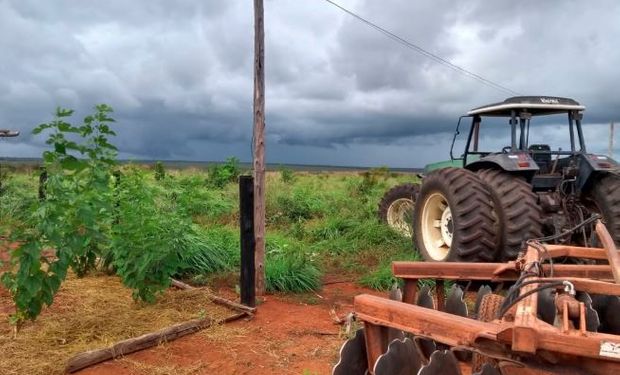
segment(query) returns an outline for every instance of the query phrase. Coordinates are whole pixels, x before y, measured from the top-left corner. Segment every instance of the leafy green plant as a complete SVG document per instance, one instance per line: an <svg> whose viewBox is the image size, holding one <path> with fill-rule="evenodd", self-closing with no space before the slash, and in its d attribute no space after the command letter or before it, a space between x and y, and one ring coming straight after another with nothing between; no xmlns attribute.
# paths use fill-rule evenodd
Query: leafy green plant
<svg viewBox="0 0 620 375"><path fill-rule="evenodd" d="M94 114L85 117L81 125L73 125L66 121L73 114L72 110L57 108L54 121L39 125L33 131L34 135L50 130L46 143L52 147L43 153L44 165L47 171L46 199L40 202L32 215L32 228L18 229L12 233L14 240L19 240L21 244L11 257L18 270L3 273L2 281L12 294L17 310L12 319L16 324L26 319L34 319L40 312L44 304L49 306L67 273L68 268L72 268L78 275L82 275L93 267L97 254L104 252L108 246L108 235L112 218L111 191L111 168L115 165L116 149L107 139L115 134L110 128L112 108L106 105L96 105ZM44 255L45 249L55 249L55 259Z"/></svg>
<svg viewBox="0 0 620 375"><path fill-rule="evenodd" d="M113 263L124 284L133 289L134 298L150 302L154 302L158 294L170 285L170 279L183 265L181 253L192 239L186 235L192 231L191 221L170 210L163 204L158 204L157 189L146 183L146 178L143 172L135 168L130 168L123 174L116 192L118 203L117 212L118 224L113 226L112 241Z"/></svg>
<svg viewBox="0 0 620 375"><path fill-rule="evenodd" d="M231 182L235 181L241 173L241 170L239 164L239 160L235 157L231 157L227 159L225 163L220 165L215 164L210 166L208 171L208 175L207 184L212 187L218 188L222 188Z"/></svg>

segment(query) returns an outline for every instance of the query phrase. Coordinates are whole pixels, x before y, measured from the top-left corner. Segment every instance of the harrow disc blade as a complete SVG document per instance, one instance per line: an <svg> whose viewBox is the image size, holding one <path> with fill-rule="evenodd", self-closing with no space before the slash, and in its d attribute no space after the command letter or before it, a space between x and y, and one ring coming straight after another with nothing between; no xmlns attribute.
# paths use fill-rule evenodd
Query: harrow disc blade
<svg viewBox="0 0 620 375"><path fill-rule="evenodd" d="M432 354L437 351L437 347L435 342L433 340L420 337L414 337L414 342L418 351L423 358L424 362L426 363L429 361Z"/></svg>
<svg viewBox="0 0 620 375"><path fill-rule="evenodd" d="M557 313L557 309L555 304L555 300L553 295L551 289L544 289L538 293L538 304L537 309L538 317L542 320L551 325L553 325L555 321Z"/></svg>
<svg viewBox="0 0 620 375"><path fill-rule="evenodd" d="M592 307L597 311L600 321L599 332L620 335L620 314L617 312L620 311L620 297L616 296L600 295L592 295Z"/></svg>
<svg viewBox="0 0 620 375"><path fill-rule="evenodd" d="M407 338L403 340L394 340L389 344L387 352L380 356L374 366L374 375L407 375L416 374L422 366L422 360L419 355L414 343L411 339Z"/></svg>
<svg viewBox="0 0 620 375"><path fill-rule="evenodd" d="M397 283L394 283L390 291L389 295L389 299L392 300L402 302L402 292ZM400 330L392 328L388 328L388 342L392 342L393 340L402 339L406 338L404 332Z"/></svg>
<svg viewBox="0 0 620 375"><path fill-rule="evenodd" d="M496 367L487 363L482 366L481 370L473 374L474 375L501 375L501 374L500 370Z"/></svg>
<svg viewBox="0 0 620 375"><path fill-rule="evenodd" d="M445 309L447 313L464 317L468 317L468 309L466 304L464 301L464 293L460 286L454 284L451 289L446 300ZM471 357L471 353L464 351L459 351L454 354L458 360L465 361L469 360Z"/></svg>
<svg viewBox="0 0 620 375"><path fill-rule="evenodd" d="M390 290L389 297L390 300L394 300L397 301L402 302L402 292L400 288L397 283L394 283L391 288Z"/></svg>
<svg viewBox="0 0 620 375"><path fill-rule="evenodd" d="M346 341L341 348L339 361L334 367L332 371L332 375L363 375L367 374L368 370L367 355L366 351L364 330L360 329L356 333L354 337Z"/></svg>
<svg viewBox="0 0 620 375"><path fill-rule="evenodd" d="M431 355L429 363L426 366L422 367L418 374L419 375L461 375L459 365L457 359L454 354L450 351L436 351Z"/></svg>
<svg viewBox="0 0 620 375"><path fill-rule="evenodd" d="M590 332L598 332L600 324L600 319L597 311L593 308L592 304L593 300L589 294L585 292L580 292L577 296L577 300L584 303L585 307L586 317L586 330Z"/></svg>
<svg viewBox="0 0 620 375"><path fill-rule="evenodd" d="M464 317L468 317L468 311L467 306L463 299L464 294L462 289L456 284L452 286L452 287L448 296L446 300L445 308L445 312L455 315L458 315Z"/></svg>
<svg viewBox="0 0 620 375"><path fill-rule="evenodd" d="M474 309L475 317L474 317L476 320L479 314L479 311L482 300L482 299L485 295L493 293L491 287L487 285L483 285L478 290Z"/></svg>
<svg viewBox="0 0 620 375"><path fill-rule="evenodd" d="M419 290L417 298L416 305L427 308L434 309L434 302L428 286L424 286Z"/></svg>
<svg viewBox="0 0 620 375"><path fill-rule="evenodd" d="M431 354L437 350L436 344L433 340L425 338L419 337L414 337L414 342L420 353L423 357L424 362L426 363L429 361ZM435 308L434 302L428 286L423 286L419 291L417 296L416 305L427 308L431 309Z"/></svg>

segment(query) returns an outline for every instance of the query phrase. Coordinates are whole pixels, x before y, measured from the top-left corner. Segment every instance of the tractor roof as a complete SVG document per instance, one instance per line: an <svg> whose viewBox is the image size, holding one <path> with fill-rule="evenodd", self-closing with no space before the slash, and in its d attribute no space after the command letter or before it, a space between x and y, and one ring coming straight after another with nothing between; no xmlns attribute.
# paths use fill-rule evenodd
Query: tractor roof
<svg viewBox="0 0 620 375"><path fill-rule="evenodd" d="M471 115L496 116L510 116L512 110L519 112L524 111L530 113L534 116L541 115L547 115L561 113L571 111L582 111L586 108L573 99L560 97L534 96L519 96L508 98L502 102L479 107L471 110L466 114Z"/></svg>

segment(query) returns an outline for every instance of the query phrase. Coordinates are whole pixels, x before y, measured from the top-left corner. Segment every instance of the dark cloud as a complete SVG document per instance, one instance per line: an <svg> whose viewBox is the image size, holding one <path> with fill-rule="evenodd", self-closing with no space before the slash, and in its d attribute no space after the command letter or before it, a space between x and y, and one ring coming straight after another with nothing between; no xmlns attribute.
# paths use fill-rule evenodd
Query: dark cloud
<svg viewBox="0 0 620 375"><path fill-rule="evenodd" d="M75 107L78 119L88 113L97 102L113 105L118 123L118 144L124 157L211 160L236 155L246 160L250 157L253 71L253 9L248 1L117 1L98 2L7 0L0 2L0 126L22 130L22 137L1 142L0 155L37 156L44 145L42 139L28 134L34 125L50 120L55 106ZM415 166L447 157L457 118L471 108L505 99L507 95L401 46L325 2L313 0L292 1L266 0L267 156L270 162ZM585 126L591 150L605 152L608 121L620 118L620 97L614 94L620 82L620 50L616 46L620 31L620 4L613 1L597 2L597 7L585 2L536 1L436 1L432 2L341 0L341 4L428 50L521 93L572 96L587 106ZM566 129L553 119L535 130L545 139L561 139ZM485 133L490 146L500 147L506 143L502 128Z"/></svg>

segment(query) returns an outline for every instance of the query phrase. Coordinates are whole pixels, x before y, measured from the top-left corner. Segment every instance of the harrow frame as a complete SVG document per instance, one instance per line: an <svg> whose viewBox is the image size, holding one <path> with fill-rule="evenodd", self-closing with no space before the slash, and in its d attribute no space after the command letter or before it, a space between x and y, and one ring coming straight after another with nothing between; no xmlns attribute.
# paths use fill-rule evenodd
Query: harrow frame
<svg viewBox="0 0 620 375"><path fill-rule="evenodd" d="M575 291L620 297L620 257L609 232L599 220L595 229L604 248L592 248L547 244L542 252L539 246L531 244L518 260L505 263L460 263L394 262L392 266L394 275L405 280L402 302L369 295L357 295L354 300L355 317L364 324L364 336L369 373L374 374L373 369L377 360L388 348L392 330L397 330L434 341L453 348L479 353L500 360L501 374L555 374L564 373L608 375L620 373L620 335L586 331L586 305L573 299L555 299L558 313L556 325L549 324L537 317L538 293L527 294L546 282L563 281L573 285ZM521 297L504 316L489 322L485 322L443 312L443 280L502 282L516 281L520 278L528 283L519 290ZM418 280L430 278L437 280L437 310L414 305L418 289ZM542 264L545 260L572 257L596 261L607 260L609 264ZM558 296L563 293L563 287L558 287ZM553 277L540 277L551 273Z"/></svg>

